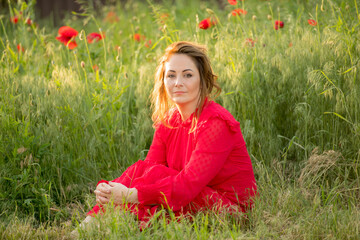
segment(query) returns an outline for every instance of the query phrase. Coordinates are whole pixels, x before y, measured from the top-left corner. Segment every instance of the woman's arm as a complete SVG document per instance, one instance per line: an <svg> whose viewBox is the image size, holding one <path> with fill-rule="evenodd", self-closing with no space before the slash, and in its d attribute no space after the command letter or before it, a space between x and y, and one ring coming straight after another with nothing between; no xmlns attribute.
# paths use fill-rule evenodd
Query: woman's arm
<svg viewBox="0 0 360 240"><path fill-rule="evenodd" d="M160 204L167 205L175 211L186 205L199 194L206 185L216 176L223 166L234 146L234 133L229 128L224 120L218 118L214 118L208 120L198 135L196 146L191 156L190 160L183 170L176 175L167 177L159 180L153 184L137 186L139 202L143 204Z"/></svg>
<svg viewBox="0 0 360 240"><path fill-rule="evenodd" d="M162 131L162 126L159 126L155 131L154 135L153 140L148 153L146 157L145 161L149 161L155 163L165 165L167 165L166 158L166 146L163 140L161 135Z"/></svg>

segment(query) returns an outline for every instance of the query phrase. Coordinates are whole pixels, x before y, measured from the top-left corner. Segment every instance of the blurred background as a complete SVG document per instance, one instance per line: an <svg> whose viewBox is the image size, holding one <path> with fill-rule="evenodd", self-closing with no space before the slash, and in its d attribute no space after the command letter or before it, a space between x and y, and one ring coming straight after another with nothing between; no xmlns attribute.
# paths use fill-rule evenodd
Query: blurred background
<svg viewBox="0 0 360 240"><path fill-rule="evenodd" d="M36 0L36 13L37 17L43 18L47 17L54 22L54 25L59 25L64 17L72 11L79 12L85 7L89 7L95 10L100 12L101 7L108 4L114 5L115 4L124 4L127 0L50 0L52 1L46 0ZM220 9L223 9L226 5L227 1L225 0L215 0L218 4ZM0 0L0 9L8 8L8 0ZM174 2L174 0L153 0L152 2L156 3L167 2ZM11 0L10 2L15 4L18 0Z"/></svg>

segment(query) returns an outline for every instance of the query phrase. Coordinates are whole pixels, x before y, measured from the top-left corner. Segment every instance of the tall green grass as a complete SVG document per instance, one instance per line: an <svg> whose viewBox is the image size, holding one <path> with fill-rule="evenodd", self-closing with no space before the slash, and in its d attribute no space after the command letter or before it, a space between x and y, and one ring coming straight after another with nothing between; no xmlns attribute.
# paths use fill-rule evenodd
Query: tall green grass
<svg viewBox="0 0 360 240"><path fill-rule="evenodd" d="M132 217L125 214L123 218L128 228L121 227L117 214L105 216L109 232L84 232L86 238L98 238L100 233L110 238L123 235L135 238L239 238L255 238L356 239L359 235L359 197L360 123L359 30L360 18L357 1L259 1L241 1L237 7L247 10L247 16L233 17L230 13L235 7L224 3L225 9L219 9L218 3L209 1L177 1L158 4L129 1L123 4L109 5L95 10L84 4L84 13L68 14L63 23L78 30L77 48L69 50L55 39L58 28L46 19L41 21L34 16L34 1L11 3L8 10L1 10L0 24L0 200L1 236L5 238L29 238L19 227L40 237L55 238L70 231L94 203L91 192L98 180L114 178L138 159L145 159L153 135L149 97L153 84L153 76L157 61L169 43L180 40L196 41L207 46L212 63L223 91L217 101L230 111L241 124L242 131L254 166L260 197L244 223L236 222L236 217L222 216L218 217L210 213L199 214L191 221L167 223L156 219L152 226L141 232ZM198 28L198 22L209 16L215 16L219 23L206 31ZM106 38L91 45L86 40L87 33L103 31ZM111 23L103 20L110 10L117 14L119 22ZM273 24L278 18L285 22L284 28L275 31ZM23 11L23 18L15 25L9 20ZM137 32L147 39L137 43L132 36ZM28 16L39 24L30 27L24 22ZM318 26L309 26L307 19L316 19ZM166 12L170 16L164 23L160 17ZM250 38L256 42L253 47L246 41ZM17 44L21 44L25 51L17 51ZM152 43L149 48L144 45L150 38ZM92 69L96 63L100 71Z"/></svg>

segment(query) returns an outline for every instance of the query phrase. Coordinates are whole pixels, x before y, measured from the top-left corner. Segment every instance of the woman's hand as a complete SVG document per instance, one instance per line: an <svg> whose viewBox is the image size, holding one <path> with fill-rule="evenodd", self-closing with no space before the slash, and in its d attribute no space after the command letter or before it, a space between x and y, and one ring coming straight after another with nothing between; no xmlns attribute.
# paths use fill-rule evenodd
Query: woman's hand
<svg viewBox="0 0 360 240"><path fill-rule="evenodd" d="M124 203L125 200L125 202L134 203L138 203L137 190L134 188L128 188L122 184L114 182L109 182L111 194L111 198L114 202L114 203L118 205Z"/></svg>
<svg viewBox="0 0 360 240"><path fill-rule="evenodd" d="M137 190L134 188L128 188L122 184L114 182L109 182L109 184L103 183L99 184L94 192L95 192L96 196L97 203L101 204L105 204L109 203L109 201L113 200L114 204L119 205L123 203L124 201L132 203L138 203L138 197Z"/></svg>
<svg viewBox="0 0 360 240"><path fill-rule="evenodd" d="M110 201L111 196L111 192L110 190L111 186L109 184L105 183L101 183L99 184L98 184L95 191L94 192L96 195L96 202L101 205L106 204Z"/></svg>

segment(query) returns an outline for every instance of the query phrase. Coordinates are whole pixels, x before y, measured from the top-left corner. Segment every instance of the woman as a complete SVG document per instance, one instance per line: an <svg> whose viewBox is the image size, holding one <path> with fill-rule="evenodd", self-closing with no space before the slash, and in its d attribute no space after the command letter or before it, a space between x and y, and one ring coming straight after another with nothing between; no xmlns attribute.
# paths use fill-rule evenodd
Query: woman
<svg viewBox="0 0 360 240"><path fill-rule="evenodd" d="M251 206L251 199L257 190L252 166L240 128L239 124L228 111L209 99L213 89L218 94L221 90L216 81L217 77L213 72L204 47L190 42L177 42L170 45L161 59L155 78L155 84L152 96L154 110L152 118L154 122L155 132L152 144L145 160L137 162L131 166L118 178L110 182L103 180L99 182L95 191L97 204L88 214L85 222L89 221L93 215L99 212L103 206L112 201L117 205L126 204L132 212L136 214L141 221L145 221L159 208L171 209L178 215L184 213L194 213L206 209L219 209L224 207L244 211Z"/></svg>

